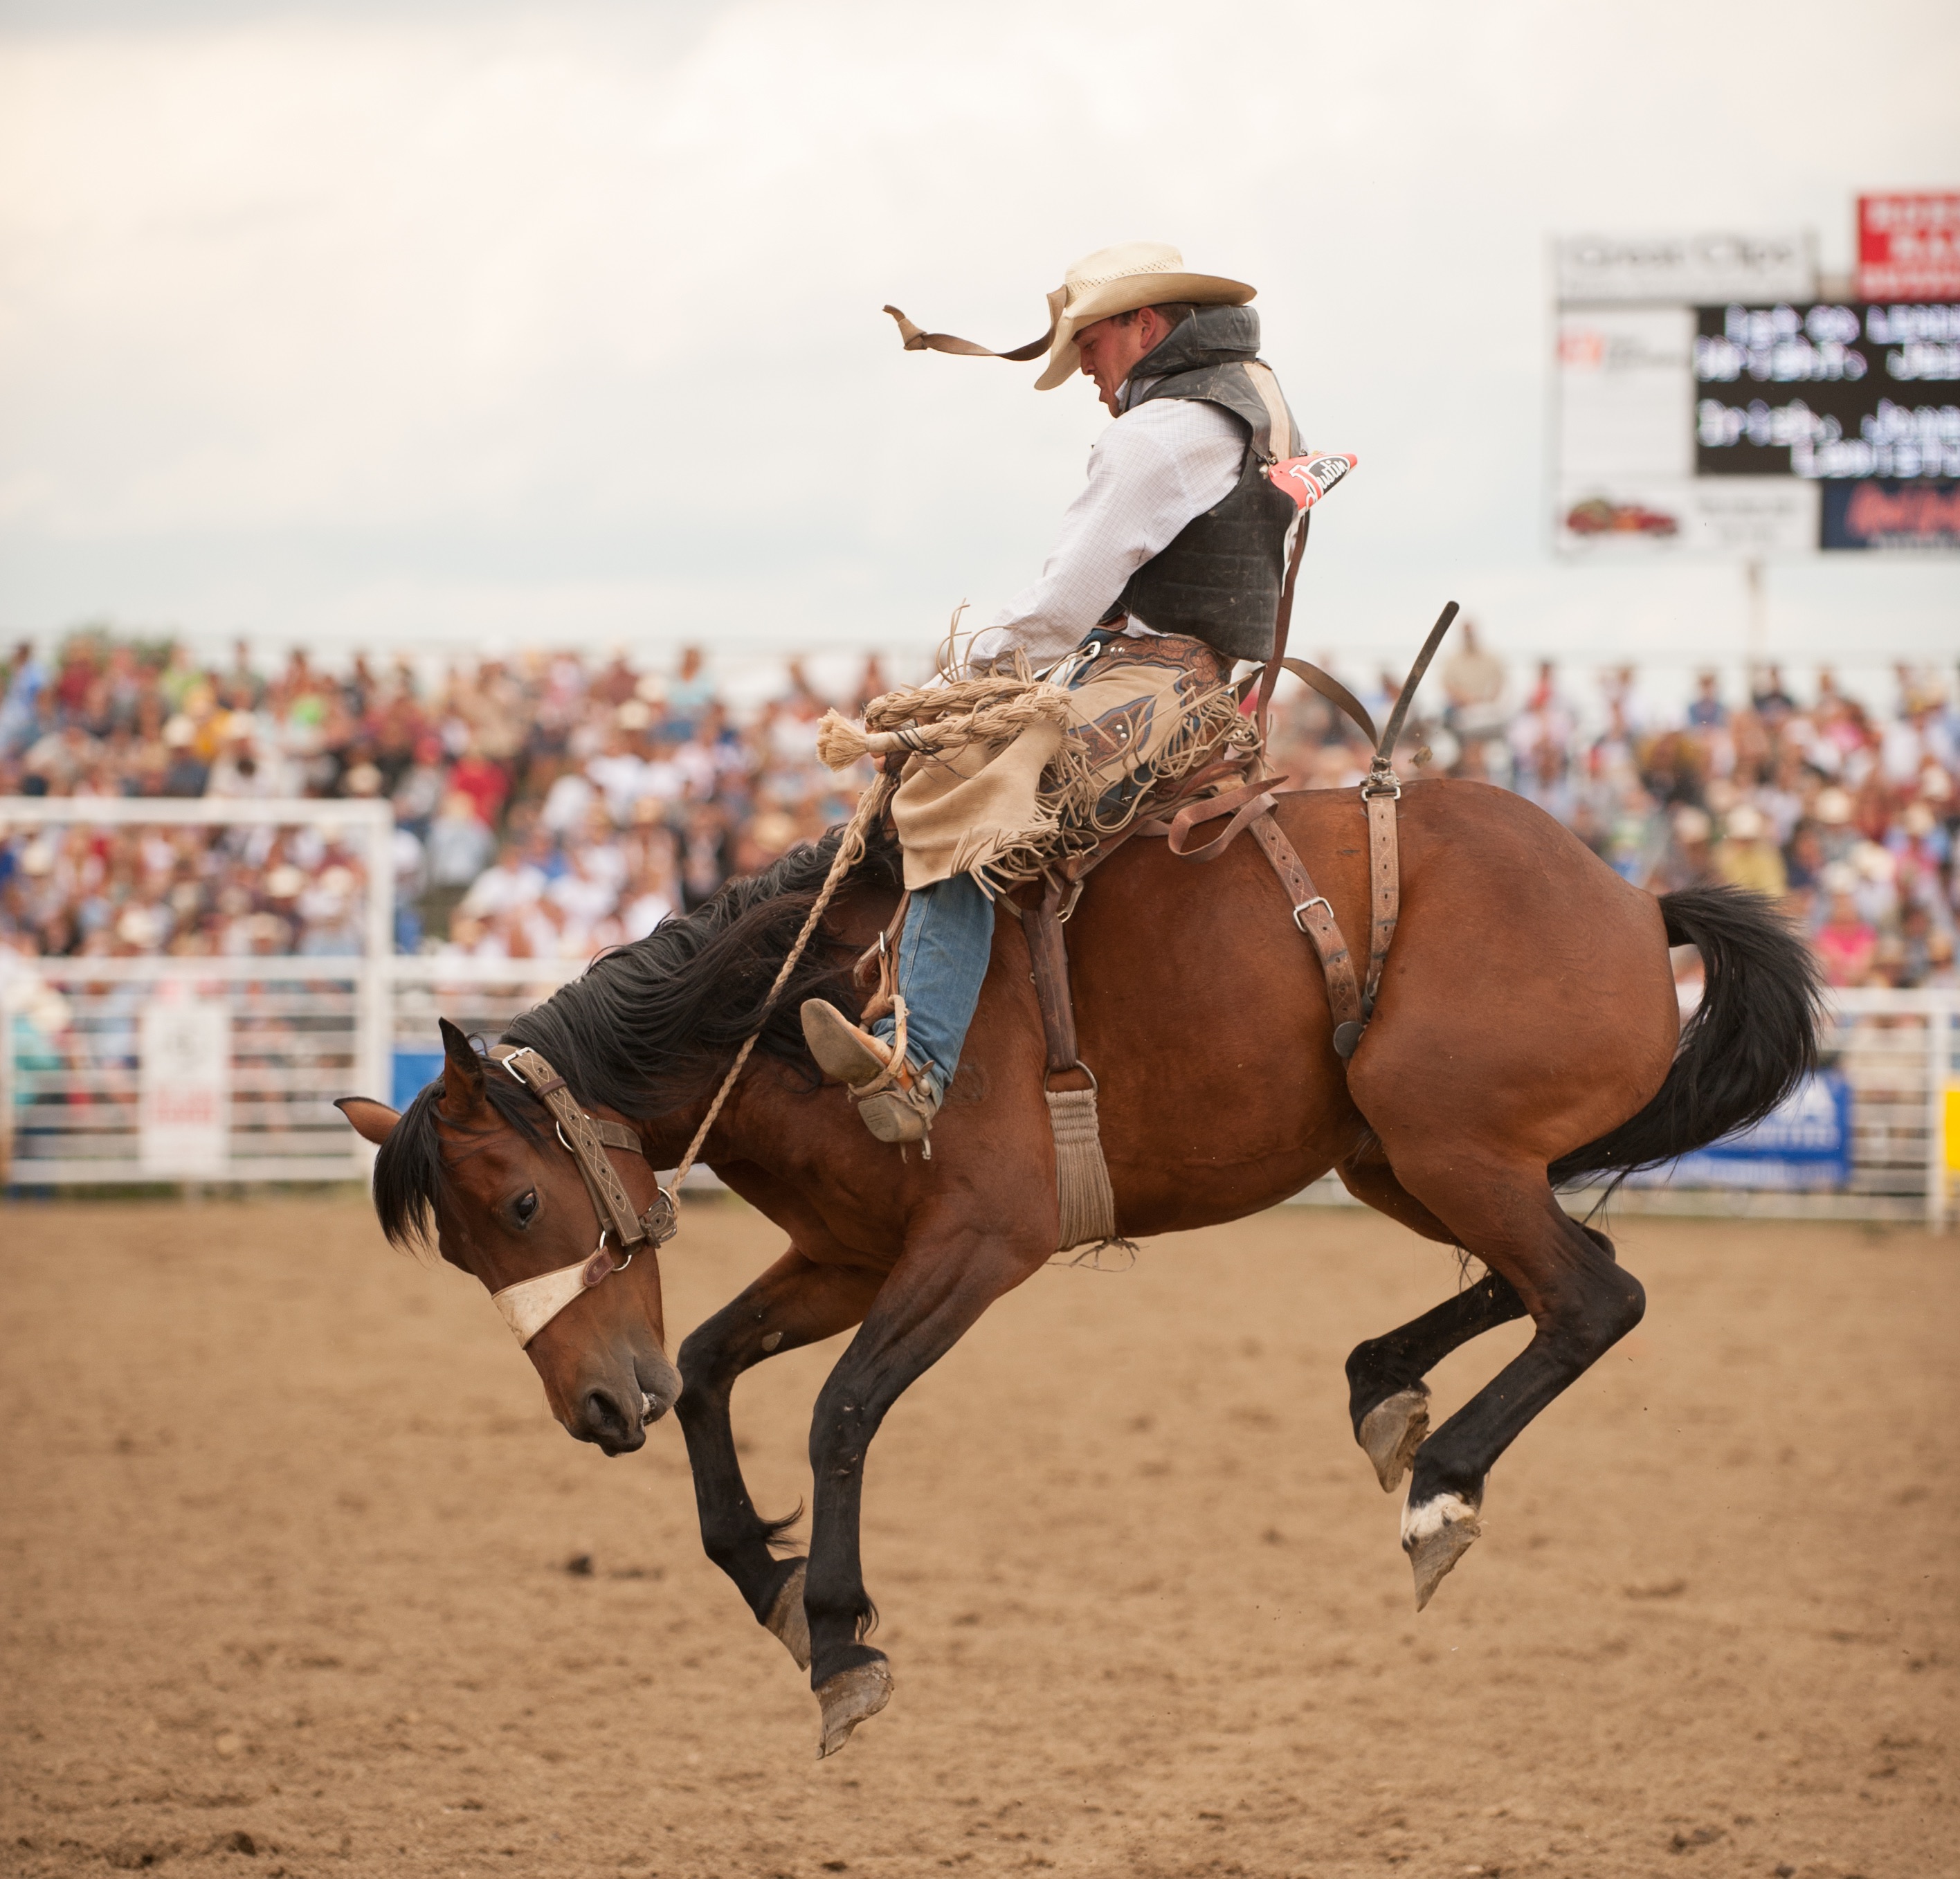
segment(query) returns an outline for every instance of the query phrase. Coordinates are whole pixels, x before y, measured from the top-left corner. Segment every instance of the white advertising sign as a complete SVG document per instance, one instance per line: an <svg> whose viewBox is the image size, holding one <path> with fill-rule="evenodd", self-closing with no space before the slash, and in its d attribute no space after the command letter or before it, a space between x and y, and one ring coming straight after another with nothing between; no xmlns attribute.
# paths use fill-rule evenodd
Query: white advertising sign
<svg viewBox="0 0 1960 1879"><path fill-rule="evenodd" d="M1584 235L1560 238L1555 252L1558 297L1566 302L1670 302L1684 305L1810 300L1816 291L1815 237L1808 230L1790 230L1758 233L1724 231L1641 237Z"/></svg>
<svg viewBox="0 0 1960 1879"><path fill-rule="evenodd" d="M1693 307L1618 305L1561 310L1557 332L1558 409L1555 542L1562 553L1618 555L1710 552L1746 555L1813 549L1818 536L1818 499L1815 487L1777 477L1695 478L1695 383L1691 367L1697 323Z"/></svg>
<svg viewBox="0 0 1960 1879"><path fill-rule="evenodd" d="M231 1056L231 1016L223 1002L158 996L144 1006L140 1026L139 1114L140 1157L145 1171L168 1177L223 1172L228 1159Z"/></svg>

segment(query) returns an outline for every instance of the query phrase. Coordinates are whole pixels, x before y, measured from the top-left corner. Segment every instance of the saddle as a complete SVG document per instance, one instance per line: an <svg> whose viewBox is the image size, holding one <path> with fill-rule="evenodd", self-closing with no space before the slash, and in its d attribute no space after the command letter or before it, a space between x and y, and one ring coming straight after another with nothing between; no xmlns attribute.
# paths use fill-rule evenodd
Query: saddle
<svg viewBox="0 0 1960 1879"><path fill-rule="evenodd" d="M1194 773L1152 817L1130 824L1097 847L1043 871L1038 898L1009 898L1023 924L1045 1036L1044 1089L1056 1147L1060 1221L1058 1252L1118 1242L1114 1197L1099 1141L1096 1078L1079 1056L1064 929L1092 871L1131 839L1161 838L1178 857L1201 864L1221 855L1249 828L1286 892L1295 926L1315 948L1327 983L1335 1051L1344 1063L1355 1054L1372 1016L1400 913L1398 808L1402 787L1390 761L1416 690L1459 610L1453 601L1444 607L1401 690L1386 728L1378 734L1370 714L1338 680L1309 663L1284 656L1284 609L1272 659L1242 682L1242 695L1258 685L1255 710L1262 733L1279 669L1287 669L1346 712L1374 746L1369 774L1360 788L1369 828L1371 924L1365 979L1360 976L1333 910L1274 814L1277 797L1311 787L1287 775L1262 775L1264 745ZM864 1013L868 1021L886 1011L896 982L896 947L909 897L902 897L891 924L857 964L860 987L877 987ZM1192 831L1225 817L1224 829L1195 846Z"/></svg>

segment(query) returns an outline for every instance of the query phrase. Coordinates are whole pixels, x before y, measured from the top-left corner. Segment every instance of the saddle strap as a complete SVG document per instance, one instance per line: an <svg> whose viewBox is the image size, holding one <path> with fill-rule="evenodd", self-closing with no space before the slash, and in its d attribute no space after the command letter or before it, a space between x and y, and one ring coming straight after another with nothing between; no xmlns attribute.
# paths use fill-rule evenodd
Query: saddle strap
<svg viewBox="0 0 1960 1879"><path fill-rule="evenodd" d="M1101 1246L1117 1238L1114 1194L1101 1143L1096 1079L1080 1060L1063 924L1065 898L1071 905L1080 886L1052 869L1044 874L1042 898L1032 905L1017 905L1023 927L1044 1032L1045 1064L1043 1086L1056 1156L1058 1254L1090 1243ZM1087 1087L1057 1089L1048 1087L1054 1076L1070 1071L1087 1078Z"/></svg>
<svg viewBox="0 0 1960 1879"><path fill-rule="evenodd" d="M859 990L872 991L861 1013L861 1021L867 1025L893 1012L897 989L898 952L911 898L909 892L901 892L892 919L875 942L861 955L853 967L853 982Z"/></svg>
<svg viewBox="0 0 1960 1879"><path fill-rule="evenodd" d="M1079 1067L1078 1044L1070 987L1065 940L1059 915L1064 888L1061 879L1052 872L1044 876L1042 897L1038 904L1020 910L1045 1036L1046 1073L1049 1076Z"/></svg>
<svg viewBox="0 0 1960 1879"><path fill-rule="evenodd" d="M1290 901L1294 924L1316 948L1326 980L1335 1049L1344 1060L1353 1055L1365 1023L1363 1000L1351 955L1328 899L1318 891L1299 855L1269 809L1250 823L1252 833L1280 880Z"/></svg>

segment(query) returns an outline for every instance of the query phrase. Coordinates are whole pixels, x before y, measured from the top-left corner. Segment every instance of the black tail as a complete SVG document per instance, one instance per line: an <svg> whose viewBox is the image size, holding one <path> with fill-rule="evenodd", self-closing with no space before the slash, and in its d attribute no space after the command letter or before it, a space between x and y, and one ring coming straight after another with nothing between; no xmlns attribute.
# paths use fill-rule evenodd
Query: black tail
<svg viewBox="0 0 1960 1879"><path fill-rule="evenodd" d="M1706 978L1704 996L1660 1090L1643 1108L1617 1129L1553 1162L1548 1172L1554 1187L1576 1184L1588 1176L1609 1174L1612 1187L1637 1168L1672 1159L1761 1119L1783 1100L1816 1063L1822 991L1815 962L1806 944L1765 897L1730 886L1686 889L1659 898L1669 946L1693 944L1701 952Z"/></svg>

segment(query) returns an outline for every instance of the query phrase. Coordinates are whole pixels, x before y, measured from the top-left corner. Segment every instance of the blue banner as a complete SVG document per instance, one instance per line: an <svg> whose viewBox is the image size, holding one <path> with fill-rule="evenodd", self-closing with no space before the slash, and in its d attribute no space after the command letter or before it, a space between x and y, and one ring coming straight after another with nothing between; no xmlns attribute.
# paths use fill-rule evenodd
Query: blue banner
<svg viewBox="0 0 1960 1879"><path fill-rule="evenodd" d="M1796 1191L1839 1190L1849 1184L1851 1161L1851 1092L1841 1073L1828 1070L1809 1076L1775 1111L1758 1124L1670 1162L1634 1174L1630 1186Z"/></svg>
<svg viewBox="0 0 1960 1879"><path fill-rule="evenodd" d="M391 1105L399 1111L405 1109L424 1086L441 1076L444 1061L444 1052L439 1048L431 1050L410 1050L397 1048L393 1053Z"/></svg>

